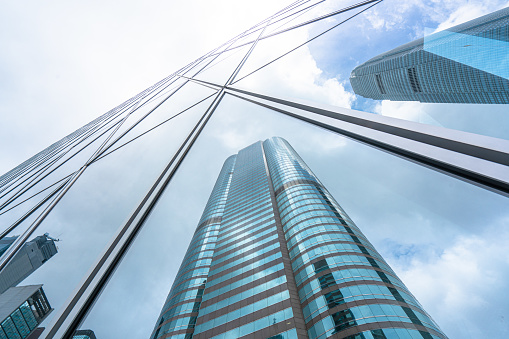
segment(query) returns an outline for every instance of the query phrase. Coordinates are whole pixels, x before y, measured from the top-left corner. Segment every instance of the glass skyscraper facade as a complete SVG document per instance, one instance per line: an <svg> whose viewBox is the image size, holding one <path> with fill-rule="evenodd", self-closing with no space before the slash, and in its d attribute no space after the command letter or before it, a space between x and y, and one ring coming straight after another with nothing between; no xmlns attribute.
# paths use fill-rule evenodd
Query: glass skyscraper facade
<svg viewBox="0 0 509 339"><path fill-rule="evenodd" d="M406 44L375 57L356 67L351 73L350 82L355 93L364 97L380 100L413 101L436 103L470 103L493 104L509 104L509 7L503 9Z"/></svg>
<svg viewBox="0 0 509 339"><path fill-rule="evenodd" d="M172 29L157 29L164 37L145 33L161 46L171 46L170 57L187 58L190 62L94 120L55 142L18 166L12 166L24 147L13 137L23 131L14 125L4 137L1 165L15 168L0 177L0 293L2 276L10 279L6 285L41 285L54 311L48 314L29 337L72 339L79 331L92 330L98 338L237 337L276 338L363 337L367 338L444 337L423 310L333 198L332 193L450 338L509 338L502 316L508 300L504 288L504 244L509 243L507 199L509 192L509 145L504 105L478 105L410 105L435 119L435 125L425 124L402 105L355 98L343 76L366 59L403 43L422 30L422 23L438 26L439 21L416 21L417 14L405 18L406 25L387 26L386 31L373 24L393 20L393 3L380 0L316 1L301 0L277 5L241 3L269 16L261 21L240 20L241 11L219 11L207 18L230 25L233 19L250 27L196 59L197 49L171 43L167 31L180 33L185 44L199 45L185 25L174 25ZM450 50L434 43L434 38L424 40L422 49L436 57L446 58L502 78L508 68L476 64L465 52L447 56ZM464 50L481 51L485 39L495 42L491 51L504 51L503 27L498 25L492 36L449 31L451 39L468 35ZM289 141L326 184L327 190L284 140L276 139L251 145L227 161L200 222L200 217L225 159L245 146L278 135ZM21 101L4 95L2 106L22 116L26 93ZM39 263L13 278L12 272L35 255L37 244ZM193 14L188 25L203 24L193 12L170 4L174 15ZM45 100L29 111L50 122L45 113L52 111ZM62 237L58 249L42 233ZM411 5L427 18L429 6ZM54 129L41 125L37 131L49 136ZM492 3L483 5L483 12L502 8ZM132 51L149 51L142 40ZM420 70L409 70L406 75L418 80ZM461 6L455 2L440 20ZM162 23L171 22L160 8L150 13L163 13ZM208 34L214 31L211 25L199 28ZM120 34L130 42L138 34ZM65 116L77 122L77 111ZM487 131L486 121L500 129ZM453 110L462 116L457 125ZM165 57L164 69L172 63Z"/></svg>
<svg viewBox="0 0 509 339"><path fill-rule="evenodd" d="M275 137L249 146L226 160L161 313L151 338L329 338L447 338L380 255L285 139Z"/></svg>

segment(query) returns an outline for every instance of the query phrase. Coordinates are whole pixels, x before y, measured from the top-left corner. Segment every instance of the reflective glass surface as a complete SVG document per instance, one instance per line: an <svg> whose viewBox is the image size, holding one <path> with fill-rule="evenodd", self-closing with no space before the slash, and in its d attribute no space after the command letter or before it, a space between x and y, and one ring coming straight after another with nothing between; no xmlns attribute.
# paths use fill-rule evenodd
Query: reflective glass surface
<svg viewBox="0 0 509 339"><path fill-rule="evenodd" d="M25 338L39 327L45 327L44 336L55 329L61 337L74 316L78 317L72 328L95 333L98 338L324 338L332 336L353 339L507 337L505 281L509 273L505 248L509 237L508 197L453 176L431 164L400 157L342 135L353 135L339 129L334 133L279 113L288 109L281 101L265 101L252 93L315 105L347 108L442 127L444 140L459 130L486 136L480 156L499 149L502 161L508 150L509 126L506 103L508 23L506 2L496 0L485 4L435 3L352 2L331 0L263 3L237 9L238 3L213 8L201 2L191 9L154 10L154 23L170 21L162 13L181 23L145 37L157 37L157 46L166 46L178 35L191 49L172 43L172 53L184 67L94 120L0 176L0 294L13 286L42 285L47 301L24 303L0 321L0 338ZM424 93L432 85L442 90L449 85L470 94L452 94L454 104ZM219 36L208 20L246 30L228 29L227 43L214 45ZM371 89L383 96L362 95L354 81L362 75L370 76ZM11 101L6 97L1 106L13 111L35 106L25 100ZM388 95L405 84L412 100ZM9 14L15 5L8 5L1 24L11 33ZM1 129L6 158L15 148ZM175 60L153 48L151 56L164 58L168 68ZM6 35L0 34L7 51L18 51ZM126 55L148 48L141 42L133 43ZM479 135L463 134L465 144L477 144ZM10 53L5 54L0 71L8 75ZM368 75L358 69L380 57ZM103 10L94 13L110 13L109 25L121 14ZM259 19L242 21L247 10ZM238 97L238 89L250 92L246 100ZM496 21L482 16L499 10ZM115 238L119 245L111 252L106 250ZM195 31L201 31L204 44L199 46ZM122 39L133 40L137 34L122 34ZM388 129L402 120L386 120ZM53 83L47 75L40 89ZM136 70L129 67L129 76L136 80ZM197 59L200 48L211 51ZM76 306L72 297L84 292ZM191 19L184 16L187 11L197 15ZM141 8L132 17L141 18ZM442 83L433 77L446 77Z"/></svg>
<svg viewBox="0 0 509 339"><path fill-rule="evenodd" d="M342 219L352 228L358 226L396 271L399 276L410 277L418 272L408 261L410 255L420 259L421 265L447 265L438 257L427 258L429 251L456 251L466 233L472 239L482 239L486 231L476 226L480 220L495 220L504 214L506 198L422 167L339 136L332 135L288 118L276 116L268 110L254 106L240 106L240 100L226 97L223 102L224 107L212 121L180 175L195 173L193 180L208 181L209 193L215 180L213 172L219 173L221 165L216 157L225 159L236 149L248 144L250 140L267 138L281 130L280 125L288 126L282 134L311 166L315 165L321 181L348 212ZM192 196L189 183L182 179L174 181L175 188L167 190L173 197L159 203L157 211L166 214L166 220L180 220L169 232L167 237L162 236L161 227L148 222L146 233L151 228L151 234L142 235L139 241L122 266L125 273L112 281L101 300L82 328L100 327L103 312L112 312L113 299L106 299L108 295L114 296L126 278L132 276L132 271L147 249L148 244L157 240L166 243L172 239L171 245L151 246L151 252L146 252L147 257L163 258L174 255L163 251L175 251L180 243L184 246L185 241L174 237L172 231L179 227L189 240L199 220L197 216L201 211L195 199L201 200L200 206L205 206L205 199L208 193ZM396 300L390 290L380 291L382 280L375 271L363 269L366 284L361 290L339 289L345 300L364 300L372 294L388 300ZM419 307L412 294L417 295L427 312L431 313L442 329L444 320L436 319L442 312L427 299L425 289L419 292L420 278L410 279L409 294L404 285L394 285L399 295L409 303ZM226 137L217 137L216 130L223 124L231 123L235 118L247 122L252 129L232 127L231 131L241 136L247 132L256 133L245 137L245 144L231 145ZM351 262L365 265L366 261L357 258L366 258L358 248L352 247L352 251L359 251L343 258L328 257L326 260L331 269ZM166 263L175 267L165 275L166 286L159 281L160 294L166 294L180 259ZM328 309L326 296L320 304L309 303L309 313L319 314L323 308ZM295 275L298 285L310 280L307 275L315 273L313 267L309 273L304 268ZM312 238L317 232L304 230L288 240ZM203 162L214 167L207 179L199 175ZM129 291L143 300L147 288L133 288ZM297 130L306 132L313 144L300 141ZM385 261L374 253L370 256L380 267L384 267ZM189 221L185 213L192 207L195 212L194 222ZM370 171L368 164L375 160L379 165L376 172ZM213 144L213 151L204 159L201 153ZM436 200L436 196L442 196L446 193L457 198ZM240 269L224 278L228 279L242 273ZM233 244L223 249L234 252L238 251ZM439 279L434 282L437 291L444 280ZM400 168L400 176L392 173L392 168ZM315 288L320 292L322 286L317 278ZM480 193L484 202L480 205L476 198ZM414 228L421 236L416 239L413 235ZM194 303L187 303L187 309L192 311ZM350 178L344 181L337 180L338 176ZM403 254L409 247L414 249L408 254ZM401 215L402 211L415 211L409 214ZM388 266L386 277L392 279ZM236 115L225 114L234 110ZM440 206L447 201L449 207ZM325 167L318 165L322 162L327 163ZM354 276L361 272L356 268ZM163 303L165 295L158 300ZM369 242L365 247L370 252ZM251 276L242 283L251 281ZM146 328L144 334L153 329ZM310 192L316 192L311 185ZM460 279L462 274L454 273ZM407 225L417 225L409 229ZM452 243L446 239L456 239ZM184 194L189 200L183 200ZM416 191L422 192L417 197ZM266 227L263 222L259 227ZM217 285L211 281L211 286Z"/></svg>

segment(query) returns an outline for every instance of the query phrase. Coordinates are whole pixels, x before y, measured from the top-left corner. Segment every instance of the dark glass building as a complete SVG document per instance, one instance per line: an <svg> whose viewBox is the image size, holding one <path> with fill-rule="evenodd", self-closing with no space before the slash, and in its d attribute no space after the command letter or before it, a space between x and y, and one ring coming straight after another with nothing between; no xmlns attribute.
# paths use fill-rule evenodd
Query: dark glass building
<svg viewBox="0 0 509 339"><path fill-rule="evenodd" d="M286 141L280 138L273 138L251 145L226 160L158 320L151 338L222 338L356 338L447 338L442 332L384 260L304 162Z"/></svg>
<svg viewBox="0 0 509 339"><path fill-rule="evenodd" d="M373 58L355 68L351 73L350 82L355 93L364 97L380 100L413 101L436 103L464 103L509 104L509 7L498 11L403 45Z"/></svg>
<svg viewBox="0 0 509 339"><path fill-rule="evenodd" d="M72 338L73 339L96 339L95 333L91 330L79 330L75 332Z"/></svg>
<svg viewBox="0 0 509 339"><path fill-rule="evenodd" d="M47 316L52 310L52 309L45 295L41 285L31 285L27 286L13 287L0 295L0 339L15 339L34 338L41 334L38 326Z"/></svg>

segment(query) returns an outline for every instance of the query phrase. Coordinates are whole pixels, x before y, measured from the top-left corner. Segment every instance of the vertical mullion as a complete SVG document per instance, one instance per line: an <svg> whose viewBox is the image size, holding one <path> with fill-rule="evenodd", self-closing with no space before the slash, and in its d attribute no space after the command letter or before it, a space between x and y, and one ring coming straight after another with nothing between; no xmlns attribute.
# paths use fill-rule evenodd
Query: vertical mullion
<svg viewBox="0 0 509 339"><path fill-rule="evenodd" d="M98 297L143 225L149 215L190 150L215 111L225 94L223 90L219 91L214 100L190 132L151 188L128 220L114 238L103 255L99 260L76 293L54 321L45 338L52 338L58 334L60 328L64 323L69 315L89 288L92 283L102 270L103 272L84 300L77 313L64 331L63 338L71 338L74 332L80 324Z"/></svg>

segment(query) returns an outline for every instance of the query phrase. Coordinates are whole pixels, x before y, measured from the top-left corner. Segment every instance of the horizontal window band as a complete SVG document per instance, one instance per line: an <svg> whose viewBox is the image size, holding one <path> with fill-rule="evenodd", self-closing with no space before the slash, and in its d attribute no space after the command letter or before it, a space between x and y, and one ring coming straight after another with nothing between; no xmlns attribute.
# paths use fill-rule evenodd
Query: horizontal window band
<svg viewBox="0 0 509 339"><path fill-rule="evenodd" d="M156 338L159 339L164 339L169 338L176 335L183 334L188 334L186 333L192 334L194 330L195 329L186 329L182 330L179 330L167 333L162 336Z"/></svg>
<svg viewBox="0 0 509 339"><path fill-rule="evenodd" d="M216 327L196 335L196 338L210 338L221 333L227 332L243 325L248 324L264 317L266 317L274 313L285 309L291 307L290 299L286 299L286 300L263 309L254 312L248 315L239 318L227 323L220 325L222 332L218 333L214 330L218 328Z"/></svg>
<svg viewBox="0 0 509 339"><path fill-rule="evenodd" d="M272 255L281 254L279 247L274 249L269 251L260 256L255 257L242 262L232 267L226 269L214 274L210 274L210 271L209 274L210 278L211 276L211 280L229 273L229 272L237 270L245 266L247 266L261 260L266 259L264 258L269 257Z"/></svg>
<svg viewBox="0 0 509 339"><path fill-rule="evenodd" d="M273 338L273 337L278 338L277 335L284 334L281 332L286 332L293 329L297 328L295 317L283 321L271 326L263 328L255 332L249 334L245 336L242 336L242 339L246 339ZM295 314L295 309L294 312Z"/></svg>
<svg viewBox="0 0 509 339"><path fill-rule="evenodd" d="M218 289L236 282L245 278L256 274L257 273L262 272L271 268L276 267L282 263L279 258L272 261L252 269L243 273L237 274L234 277L228 278L218 283L215 283L216 279L207 281L210 284L214 281L214 285L208 285L206 293L212 292ZM276 272L280 270L274 271Z"/></svg>
<svg viewBox="0 0 509 339"><path fill-rule="evenodd" d="M336 306L321 313L314 318L306 324L308 330L318 322L337 312L360 306L369 305L394 305L403 307L407 307L422 314L427 316L427 314L421 309L410 304L404 302L400 302L395 300L385 299L367 299L363 300L359 300L346 303ZM427 331L432 329L424 325L423 327L426 327ZM360 324L356 326L361 326Z"/></svg>
<svg viewBox="0 0 509 339"><path fill-rule="evenodd" d="M317 243L302 251L294 258L292 260L292 264L305 254L313 250L327 245L342 244L348 244L357 246L361 246L370 250L375 254L378 254L379 258L381 258L381 256L373 247L367 246L364 244L360 244L353 241L348 241L332 240L330 241L323 242L321 243ZM330 252L330 253L334 253L337 255L342 253L344 253L339 250L338 250L334 252ZM327 257L329 253L325 254L320 256L321 257ZM308 261L302 264L307 266ZM370 257L374 257L373 255L369 254ZM315 259L311 259L312 262Z"/></svg>
<svg viewBox="0 0 509 339"><path fill-rule="evenodd" d="M317 293L308 298L303 302L301 304L302 308L307 306L314 300L321 296L325 296L325 294L335 291L342 288L361 285L374 285L393 288L404 293L409 295L415 299L415 298L409 291L404 289L397 285L392 284L374 280L358 280L356 281L349 281L338 284L333 285L323 289L321 289L321 293Z"/></svg>
<svg viewBox="0 0 509 339"><path fill-rule="evenodd" d="M207 320L203 321L208 321L236 310L241 308L252 303L246 304L246 299L241 300L241 301L228 305L228 307L224 307L212 312L208 313L204 316ZM285 284L282 284L261 292L249 298L253 303L260 300L265 299L271 296L286 290ZM237 294L254 287L259 285L263 282L263 278L250 283L250 285L246 287L242 286L234 290L232 290L232 294ZM278 271L271 274L266 277L266 280L271 280L279 277L283 275L282 272ZM216 303L207 300L202 303L203 307L208 307Z"/></svg>
<svg viewBox="0 0 509 339"><path fill-rule="evenodd" d="M299 290L304 286L310 282L314 279L317 279L329 273L334 272L351 269L364 269L381 272L386 274L395 279L396 281L401 283L401 285L406 287L401 281L394 273L390 273L384 269L378 268L372 266L364 265L348 265L344 266L338 266L327 269L304 281L299 285ZM390 282L386 284L394 285ZM338 283L334 285L339 285Z"/></svg>
<svg viewBox="0 0 509 339"><path fill-rule="evenodd" d="M290 187L298 185L307 184L319 187L322 185L315 181L307 179L297 179L288 182L279 187L275 190L275 195L276 197L285 190Z"/></svg>
<svg viewBox="0 0 509 339"><path fill-rule="evenodd" d="M237 243L241 242L246 239L250 238L257 234L267 230L275 228L274 227L275 223L273 220L267 219L269 220L264 220L256 225L252 225L251 227L254 228L258 227L264 224L265 223L269 222L270 223L266 226L262 228L251 234L243 234L243 237L234 240L233 243ZM215 251L218 252L232 244L232 239L234 239L236 235L234 235L230 237L221 242L220 244L218 243L215 248Z"/></svg>
<svg viewBox="0 0 509 339"><path fill-rule="evenodd" d="M215 223L220 223L222 219L222 217L215 217L207 219L198 225L195 231L195 233L199 231L202 228L208 225Z"/></svg>
<svg viewBox="0 0 509 339"><path fill-rule="evenodd" d="M238 253L234 256L223 261L218 263L214 263L216 262L218 258L213 258L216 259L212 261L211 271L217 269L217 268L234 261L239 259L243 256L252 254L253 253L257 252L265 248L266 247L271 246L275 244L279 244L279 239L275 239L270 241L269 242L263 243L247 251L242 251L244 250L240 249L240 253ZM235 250L239 251L239 247ZM223 256L224 257L227 255Z"/></svg>
<svg viewBox="0 0 509 339"><path fill-rule="evenodd" d="M213 258L215 259L220 259L223 257L235 252L239 250L238 248L233 248L228 251L222 253L216 257ZM260 242L264 240L269 237L274 236L274 234L270 233L268 233L262 236L263 237L256 238L256 242Z"/></svg>
<svg viewBox="0 0 509 339"><path fill-rule="evenodd" d="M302 245L302 243L316 236L331 234L353 235L365 241L369 241L363 235L353 234L346 231L336 230L327 230L323 231L319 231L314 233L309 234L304 238L300 239L287 250L290 252L297 246ZM315 227L314 226L301 230L294 234L292 236L289 240L300 234L304 231L309 230L309 228ZM335 224L317 224L316 226L333 225Z"/></svg>
<svg viewBox="0 0 509 339"><path fill-rule="evenodd" d="M327 338L341 339L339 338L346 338L349 336L353 335L367 331L379 329L401 328L417 330L418 331L428 332L440 338L445 339L449 339L439 332L431 328L411 323L403 322L386 321L382 322L376 322L365 324L353 326L336 333Z"/></svg>
<svg viewBox="0 0 509 339"><path fill-rule="evenodd" d="M390 269L390 266L383 261L378 258L363 254L364 253L352 252L344 252L346 253L334 254L316 258L318 260L313 260L314 263L323 259L345 255L353 255L370 259L377 260L383 264L387 265ZM304 280L303 280L298 284L299 288L304 285L310 281L314 278L322 276L321 272L318 274L314 273L314 275L310 276ZM338 271L340 267L349 268L346 266L355 266L355 264L350 265L340 265L330 267L324 270L329 272ZM295 274L295 277L306 269L304 268L310 268L315 271L312 263L307 264L302 266ZM373 266L361 265L371 268L376 268ZM391 276L395 276L395 273L392 273ZM366 267L361 267L364 268Z"/></svg>
<svg viewBox="0 0 509 339"><path fill-rule="evenodd" d="M159 326L157 327L159 328L171 322L172 321L182 318L191 317L195 316L196 317L198 316L198 312L186 312L188 313L180 314L176 315L166 320Z"/></svg>

